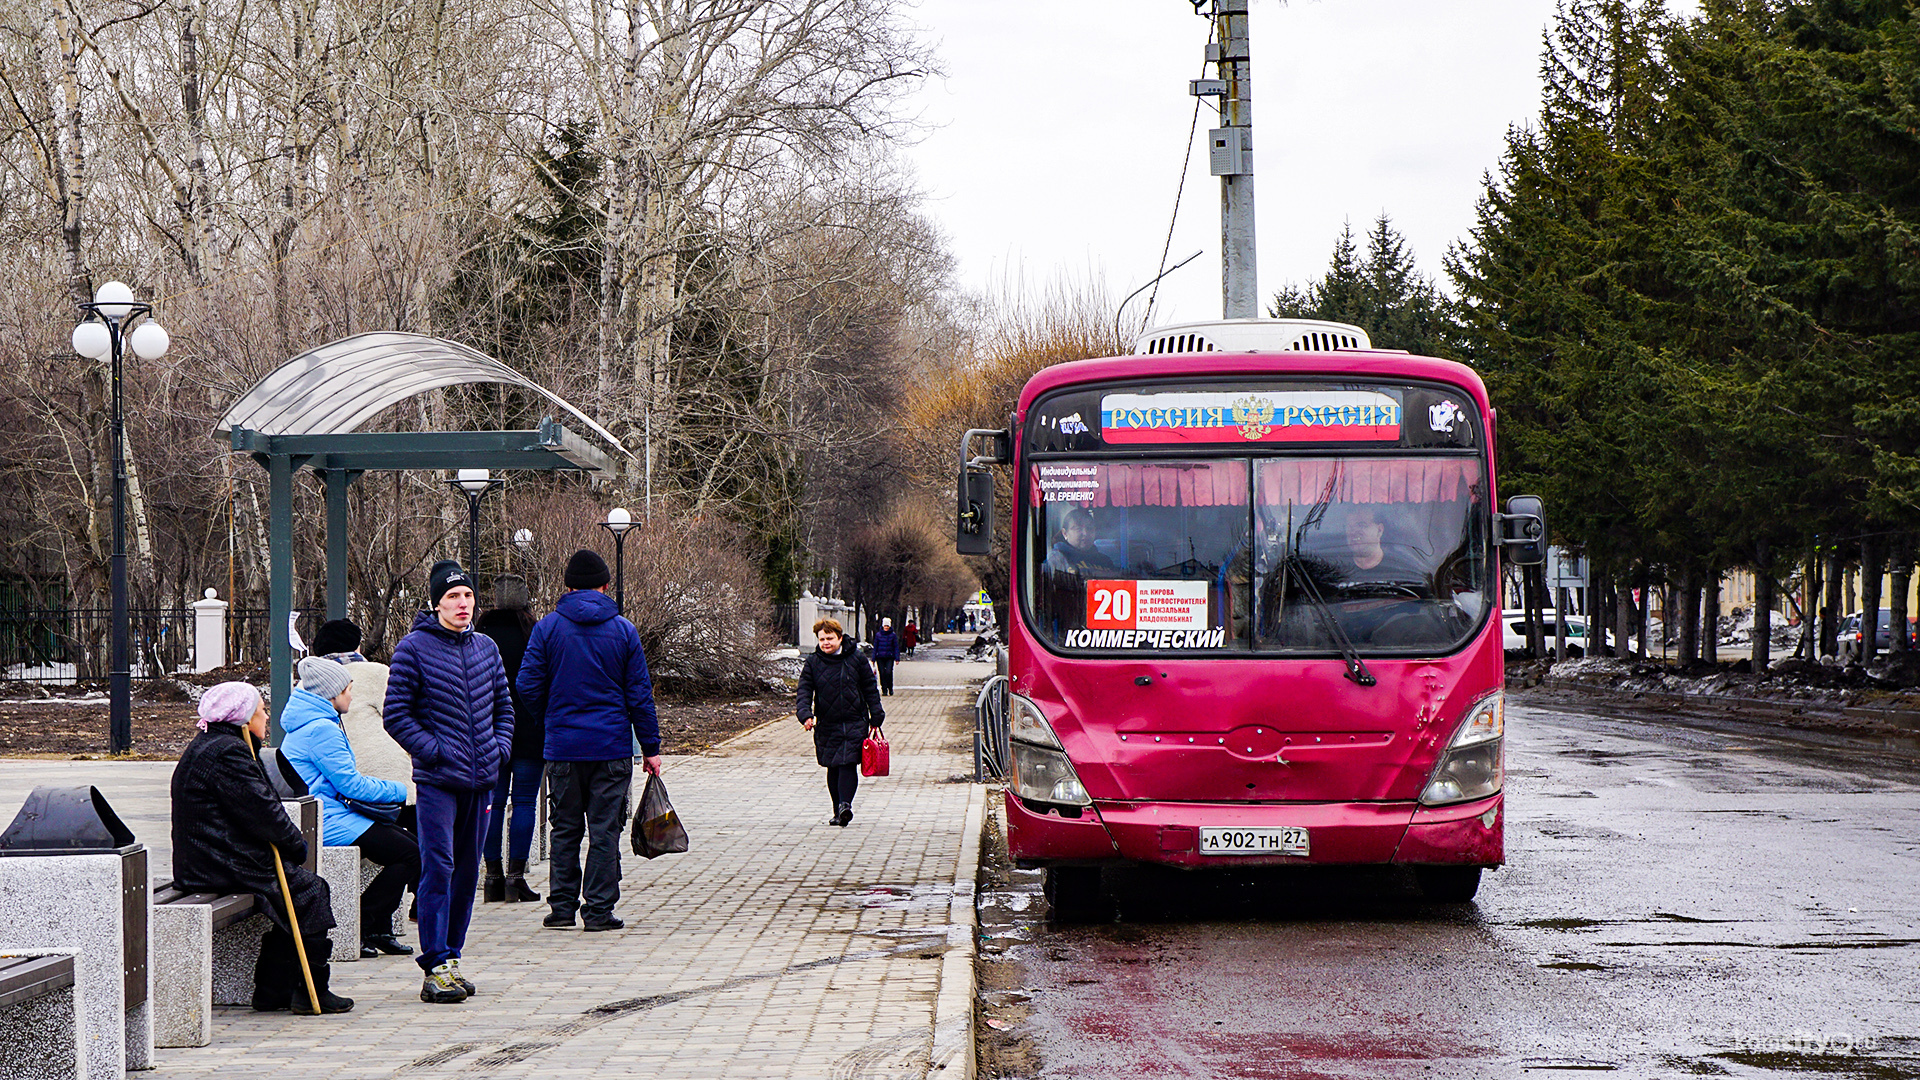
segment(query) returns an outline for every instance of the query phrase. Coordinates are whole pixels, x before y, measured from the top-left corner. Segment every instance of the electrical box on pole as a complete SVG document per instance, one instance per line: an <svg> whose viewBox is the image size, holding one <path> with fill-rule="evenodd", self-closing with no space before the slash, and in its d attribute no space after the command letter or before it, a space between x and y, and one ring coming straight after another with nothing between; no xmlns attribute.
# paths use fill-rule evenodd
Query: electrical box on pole
<svg viewBox="0 0 1920 1080"><path fill-rule="evenodd" d="M1218 80L1209 80L1204 92L1196 82L1189 91L1219 94L1221 127L1210 131L1209 172L1221 178L1222 291L1224 318L1259 318L1259 305L1256 258L1248 0L1214 0L1215 40L1207 49L1207 61L1217 64Z"/></svg>

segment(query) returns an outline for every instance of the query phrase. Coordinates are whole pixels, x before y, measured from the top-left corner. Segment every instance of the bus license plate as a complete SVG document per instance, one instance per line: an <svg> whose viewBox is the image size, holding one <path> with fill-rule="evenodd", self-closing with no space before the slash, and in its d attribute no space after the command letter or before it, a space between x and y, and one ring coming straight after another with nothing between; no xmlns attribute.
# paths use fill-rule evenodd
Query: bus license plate
<svg viewBox="0 0 1920 1080"><path fill-rule="evenodd" d="M1300 827L1204 828L1199 828L1199 852L1204 855L1277 854L1305 857L1309 855L1308 829Z"/></svg>

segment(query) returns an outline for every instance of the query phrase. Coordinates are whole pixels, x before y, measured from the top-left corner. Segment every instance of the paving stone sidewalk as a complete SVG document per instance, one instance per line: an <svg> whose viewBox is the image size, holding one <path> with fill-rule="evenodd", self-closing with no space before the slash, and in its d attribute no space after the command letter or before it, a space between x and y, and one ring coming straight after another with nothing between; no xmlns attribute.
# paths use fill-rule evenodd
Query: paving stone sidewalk
<svg viewBox="0 0 1920 1080"><path fill-rule="evenodd" d="M972 886L984 791L970 782L971 734L954 716L985 667L931 658L900 663L887 705L893 776L863 779L849 828L825 825L832 807L807 734L789 719L757 729L701 757L667 757L665 779L692 837L691 851L650 861L625 853L620 914L628 929L596 934L541 929L546 904L478 905L462 965L480 993L460 1006L428 1006L418 1000L420 972L406 957L337 964L333 987L358 1002L352 1014L315 1018L218 1008L211 1046L155 1051L156 1077L255 1076L381 1080L391 1077L948 1077L971 1076ZM0 762L0 814L10 814L34 782L97 783L118 806L110 770L137 763ZM164 777L128 772L125 796L144 826L154 825L153 787L164 800ZM544 864L530 883L545 893Z"/></svg>

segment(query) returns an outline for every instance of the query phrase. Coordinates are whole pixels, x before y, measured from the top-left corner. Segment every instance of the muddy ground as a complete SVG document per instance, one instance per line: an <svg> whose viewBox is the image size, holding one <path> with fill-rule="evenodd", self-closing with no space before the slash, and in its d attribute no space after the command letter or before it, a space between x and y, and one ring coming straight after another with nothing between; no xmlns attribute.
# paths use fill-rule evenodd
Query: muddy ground
<svg viewBox="0 0 1920 1080"><path fill-rule="evenodd" d="M103 690L76 697L23 697L20 684L8 684L0 693L0 757L48 757L86 759L107 756L110 705ZM657 702L662 738L667 754L697 754L751 727L791 714L790 693L769 690L755 697L692 700L662 696ZM137 687L132 707L132 758L146 760L175 760L197 731L195 706L180 688ZM158 695L178 700L151 700Z"/></svg>

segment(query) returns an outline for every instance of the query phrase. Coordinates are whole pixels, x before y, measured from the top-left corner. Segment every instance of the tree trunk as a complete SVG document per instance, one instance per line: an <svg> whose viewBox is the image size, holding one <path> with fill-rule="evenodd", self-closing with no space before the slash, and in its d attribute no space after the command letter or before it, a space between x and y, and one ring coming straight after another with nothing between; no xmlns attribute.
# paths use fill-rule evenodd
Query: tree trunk
<svg viewBox="0 0 1920 1080"><path fill-rule="evenodd" d="M1756 675L1766 674L1770 660L1771 618L1774 599L1774 583L1771 570L1769 546L1765 540L1756 544L1756 556L1753 569L1755 580L1755 603L1753 615L1753 629L1751 670Z"/></svg>
<svg viewBox="0 0 1920 1080"><path fill-rule="evenodd" d="M1909 607L1908 600L1913 570L1913 537L1909 534L1896 534L1892 541L1891 592L1889 603L1893 632L1890 642L1891 652L1905 652L1912 646L1908 631Z"/></svg>
<svg viewBox="0 0 1920 1080"><path fill-rule="evenodd" d="M1614 610L1612 605L1606 564L1599 560L1591 560L1589 566L1589 616L1593 637L1589 647L1595 656L1610 657L1614 655L1614 646L1618 640L1618 635L1614 628Z"/></svg>
<svg viewBox="0 0 1920 1080"><path fill-rule="evenodd" d="M1867 536L1861 540L1861 589L1862 605L1860 663L1864 666L1870 665L1876 653L1884 569L1884 540L1877 536Z"/></svg>
<svg viewBox="0 0 1920 1080"><path fill-rule="evenodd" d="M1697 571L1689 569L1683 572L1681 586L1682 601L1679 646L1679 662L1682 668L1689 668L1699 660L1699 626L1700 590Z"/></svg>
<svg viewBox="0 0 1920 1080"><path fill-rule="evenodd" d="M1623 575L1614 585L1619 647L1617 654L1622 659L1632 658L1633 653L1631 636L1638 621L1631 589L1631 579Z"/></svg>
<svg viewBox="0 0 1920 1080"><path fill-rule="evenodd" d="M1650 634L1652 590L1648 568L1643 564L1639 569L1636 578L1636 584L1639 594L1637 617L1638 643L1637 658L1642 661L1648 660L1650 655Z"/></svg>
<svg viewBox="0 0 1920 1080"><path fill-rule="evenodd" d="M1825 597L1821 614L1820 641L1820 653L1821 657L1838 656L1838 630L1841 613L1843 578L1843 567L1836 547L1827 558L1824 579L1824 589Z"/></svg>

